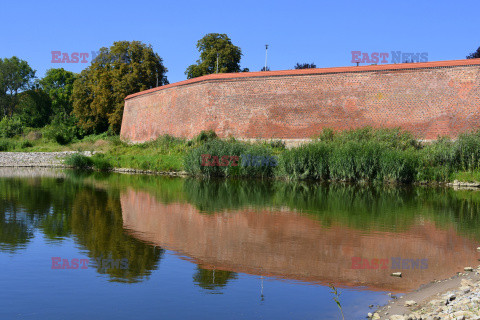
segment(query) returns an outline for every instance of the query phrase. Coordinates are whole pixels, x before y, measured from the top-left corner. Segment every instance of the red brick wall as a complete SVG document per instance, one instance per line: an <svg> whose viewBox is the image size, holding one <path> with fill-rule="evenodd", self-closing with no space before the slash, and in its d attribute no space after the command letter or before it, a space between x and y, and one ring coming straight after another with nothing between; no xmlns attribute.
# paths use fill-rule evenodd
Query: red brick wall
<svg viewBox="0 0 480 320"><path fill-rule="evenodd" d="M184 81L130 95L126 98L121 133L121 138L135 142L151 140L163 134L192 138L202 130L212 129L221 137L233 136L239 138L276 138L295 139L308 138L319 133L324 127L341 130L366 126L381 127L401 127L412 132L420 139L434 139L439 135L456 136L460 133L473 129L480 129L480 59L464 60L370 66L224 74L214 74Z"/></svg>

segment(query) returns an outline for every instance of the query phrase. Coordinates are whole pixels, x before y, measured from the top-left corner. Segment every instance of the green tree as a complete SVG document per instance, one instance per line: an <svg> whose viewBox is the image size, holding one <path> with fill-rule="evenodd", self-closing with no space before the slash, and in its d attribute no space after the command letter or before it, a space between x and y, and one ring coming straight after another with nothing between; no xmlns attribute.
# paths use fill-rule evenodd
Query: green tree
<svg viewBox="0 0 480 320"><path fill-rule="evenodd" d="M30 127L40 128L48 124L52 113L52 101L47 93L40 89L30 90L22 92L18 96L18 102L15 107L14 112L18 115L21 120L23 125Z"/></svg>
<svg viewBox="0 0 480 320"><path fill-rule="evenodd" d="M124 98L128 95L160 85L169 84L166 75L167 69L163 66L163 61L159 55L155 53L150 45L146 45L138 41L120 41L115 43L109 48L101 48L99 54L88 68L82 71L73 86L73 113L78 120L78 125L87 133L100 133L109 130L119 134L123 114Z"/></svg>
<svg viewBox="0 0 480 320"><path fill-rule="evenodd" d="M476 51L470 54L465 58L470 59L480 58L480 46Z"/></svg>
<svg viewBox="0 0 480 320"><path fill-rule="evenodd" d="M197 42L197 48L200 53L200 58L196 64L191 65L186 69L185 73L188 79L197 77L209 74L216 73L217 67L217 56L218 58L218 73L245 72L250 71L246 68L242 70L240 67L240 62L242 54L240 48L232 44L231 39L225 34L211 33L206 35Z"/></svg>
<svg viewBox="0 0 480 320"><path fill-rule="evenodd" d="M61 117L64 121L70 115L73 110L73 103L72 98L73 88L73 84L78 75L62 68L52 68L47 71L44 78L39 81L40 88L48 94L52 102L52 113L56 116Z"/></svg>
<svg viewBox="0 0 480 320"><path fill-rule="evenodd" d="M18 93L31 88L32 86L36 71L31 68L26 61L22 60L15 56L11 58L0 59L0 112L5 116L12 116L14 108L17 103Z"/></svg>

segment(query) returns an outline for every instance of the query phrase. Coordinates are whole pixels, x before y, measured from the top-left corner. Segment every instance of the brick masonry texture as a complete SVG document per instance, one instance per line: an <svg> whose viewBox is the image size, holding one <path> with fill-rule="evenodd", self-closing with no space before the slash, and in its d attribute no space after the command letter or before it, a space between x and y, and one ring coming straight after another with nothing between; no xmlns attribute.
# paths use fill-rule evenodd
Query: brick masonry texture
<svg viewBox="0 0 480 320"><path fill-rule="evenodd" d="M200 77L137 93L126 97L121 132L122 139L134 142L142 142L154 139L163 134L189 138L196 136L202 130L213 130L221 137L276 139L300 139L309 138L321 132L323 128L342 130L367 126L379 127L399 127L412 132L418 139L435 139L439 136L448 135L454 138L463 132L480 129L480 59L385 65L260 72L217 74Z"/></svg>

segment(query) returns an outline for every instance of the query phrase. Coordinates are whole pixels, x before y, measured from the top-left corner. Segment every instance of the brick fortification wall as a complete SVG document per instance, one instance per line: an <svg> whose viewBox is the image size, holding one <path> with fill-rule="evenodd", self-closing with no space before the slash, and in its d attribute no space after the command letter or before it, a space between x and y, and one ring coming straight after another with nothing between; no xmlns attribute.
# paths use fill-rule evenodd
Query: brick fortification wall
<svg viewBox="0 0 480 320"><path fill-rule="evenodd" d="M126 97L121 133L122 139L134 142L141 142L153 139L163 134L191 138L195 136L202 130L214 130L220 137L301 139L309 138L327 128L341 130L366 126L379 127L400 127L412 132L418 139L434 139L441 135L458 136L459 133L480 128L480 59L370 66L222 74L215 74L192 79L137 93Z"/></svg>

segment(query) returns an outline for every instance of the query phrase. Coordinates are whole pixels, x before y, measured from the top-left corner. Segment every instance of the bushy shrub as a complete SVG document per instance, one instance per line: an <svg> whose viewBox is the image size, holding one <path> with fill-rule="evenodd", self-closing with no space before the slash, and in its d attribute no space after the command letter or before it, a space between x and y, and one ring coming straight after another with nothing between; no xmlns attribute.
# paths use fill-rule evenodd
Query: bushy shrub
<svg viewBox="0 0 480 320"><path fill-rule="evenodd" d="M284 141L279 139L275 140L268 141L271 148L284 150L285 148L286 150L286 145Z"/></svg>
<svg viewBox="0 0 480 320"><path fill-rule="evenodd" d="M324 128L321 133L317 136L313 137L315 139L326 142L330 141L334 141L333 140L335 136L335 132L333 129L329 128Z"/></svg>
<svg viewBox="0 0 480 320"><path fill-rule="evenodd" d="M0 139L0 152L3 152L8 151L14 148L14 146L12 142L6 139Z"/></svg>
<svg viewBox="0 0 480 320"><path fill-rule="evenodd" d="M216 133L213 130L203 131L203 129L200 133L194 140L199 143L204 142L206 142L217 139L218 138Z"/></svg>
<svg viewBox="0 0 480 320"><path fill-rule="evenodd" d="M76 127L62 124L52 124L45 127L44 132L44 136L46 139L54 141L61 145L66 145L72 142L77 136L77 131Z"/></svg>
<svg viewBox="0 0 480 320"><path fill-rule="evenodd" d="M72 167L76 169L90 169L92 168L94 163L92 159L91 158L79 153L75 153L66 157L65 156L64 162L66 165Z"/></svg>
<svg viewBox="0 0 480 320"><path fill-rule="evenodd" d="M23 140L20 144L20 146L22 149L27 148L33 147L33 144L28 140Z"/></svg>
<svg viewBox="0 0 480 320"><path fill-rule="evenodd" d="M76 139L84 138L85 132L77 126L77 119L72 116L67 116L60 114L55 116L50 125L46 126L43 131L45 138L49 140L54 141L61 145L66 145L72 142Z"/></svg>
<svg viewBox="0 0 480 320"><path fill-rule="evenodd" d="M113 167L111 163L107 160L103 154L95 154L91 159L93 163L92 164L94 168L100 171L110 171Z"/></svg>
<svg viewBox="0 0 480 320"><path fill-rule="evenodd" d="M14 116L12 117L5 117L1 120L0 121L0 137L5 138L11 138L17 135L19 135L23 133L24 125L20 119L20 118Z"/></svg>

